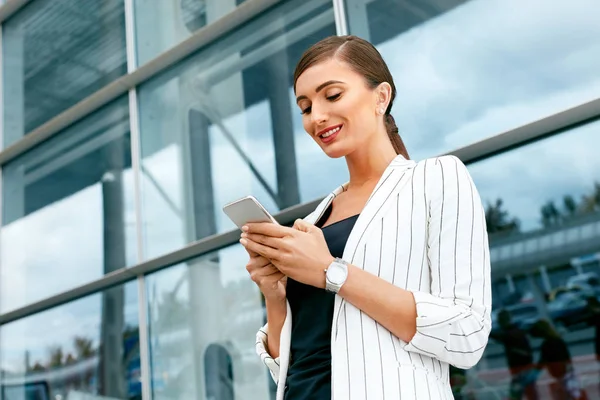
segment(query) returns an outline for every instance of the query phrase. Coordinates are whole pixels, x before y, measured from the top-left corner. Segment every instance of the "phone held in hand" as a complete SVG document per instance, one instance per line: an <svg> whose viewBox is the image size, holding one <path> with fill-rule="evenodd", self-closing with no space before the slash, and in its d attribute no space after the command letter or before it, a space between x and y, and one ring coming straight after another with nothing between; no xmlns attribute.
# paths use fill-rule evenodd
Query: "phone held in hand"
<svg viewBox="0 0 600 400"><path fill-rule="evenodd" d="M277 224L277 222L255 197L249 195L245 197L227 204L223 208L223 210L228 217L232 220L237 227L241 229L246 223L269 222Z"/></svg>

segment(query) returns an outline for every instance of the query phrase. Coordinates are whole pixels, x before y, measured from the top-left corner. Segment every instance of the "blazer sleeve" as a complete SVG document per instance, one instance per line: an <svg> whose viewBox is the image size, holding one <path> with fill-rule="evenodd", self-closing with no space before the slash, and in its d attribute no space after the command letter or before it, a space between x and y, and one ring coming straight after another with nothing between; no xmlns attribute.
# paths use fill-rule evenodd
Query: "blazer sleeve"
<svg viewBox="0 0 600 400"><path fill-rule="evenodd" d="M433 357L462 369L468 369L479 361L487 344L491 326L491 293L489 249L484 210L478 193L464 164L455 156L445 156L432 160L428 160L425 166L426 185L425 189L429 210L427 244L427 255L431 278L430 291L413 291L417 311L416 334L405 346L405 350Z"/></svg>
<svg viewBox="0 0 600 400"><path fill-rule="evenodd" d="M256 352L260 357L262 361L268 368L272 378L276 384L278 383L280 367L280 362L279 357L274 359L270 354L269 355L267 342L268 338L268 324L266 324L261 328L260 328L256 335Z"/></svg>

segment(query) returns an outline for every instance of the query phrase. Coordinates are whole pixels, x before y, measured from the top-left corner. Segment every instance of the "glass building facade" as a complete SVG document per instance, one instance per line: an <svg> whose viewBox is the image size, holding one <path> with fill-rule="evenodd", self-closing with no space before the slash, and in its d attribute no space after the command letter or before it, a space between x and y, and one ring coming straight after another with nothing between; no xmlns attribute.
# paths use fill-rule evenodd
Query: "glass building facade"
<svg viewBox="0 0 600 400"><path fill-rule="evenodd" d="M481 361L469 371L454 370L451 381L457 399L505 399L513 392L515 398L569 398L561 382L600 399L600 185L600 45L600 3L594 0L221 0L0 0L0 182L0 400L175 399L274 399L274 384L254 350L255 332L267 318L260 293L245 271L246 253L237 243L239 234L220 209L224 203L252 193L284 224L306 215L319 199L348 178L344 161L328 159L303 130L292 87L292 71L305 48L329 35L355 34L376 44L392 71L398 91L393 113L412 159L454 154L467 164L484 202L490 239L494 303L492 337ZM511 354L528 353L519 364ZM522 395L514 382L526 382Z"/></svg>

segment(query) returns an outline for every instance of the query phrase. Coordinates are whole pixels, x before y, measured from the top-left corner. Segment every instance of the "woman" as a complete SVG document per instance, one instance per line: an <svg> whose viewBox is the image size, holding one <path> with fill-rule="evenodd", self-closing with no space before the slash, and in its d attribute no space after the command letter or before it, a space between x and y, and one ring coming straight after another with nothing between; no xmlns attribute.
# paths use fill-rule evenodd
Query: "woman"
<svg viewBox="0 0 600 400"><path fill-rule="evenodd" d="M489 255L484 214L477 192L464 165L456 157L446 156L417 163L410 161L390 112L396 92L391 74L377 50L368 42L352 36L326 38L307 50L297 66L294 77L294 88L305 129L329 157L345 157L351 179L325 198L313 213L290 228L269 224L249 224L243 228L241 242L251 256L246 268L265 296L268 322L257 334L257 350L278 385L277 399L452 399L449 381L449 363L465 370L478 362L485 348L491 326L490 317L491 296Z"/></svg>

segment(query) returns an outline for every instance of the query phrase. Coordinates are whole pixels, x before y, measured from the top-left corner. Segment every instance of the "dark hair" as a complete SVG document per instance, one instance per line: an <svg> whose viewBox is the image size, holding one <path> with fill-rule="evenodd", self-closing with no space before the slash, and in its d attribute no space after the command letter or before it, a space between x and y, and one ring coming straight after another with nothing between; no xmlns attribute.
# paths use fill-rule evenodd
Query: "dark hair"
<svg viewBox="0 0 600 400"><path fill-rule="evenodd" d="M374 89L384 82L389 83L392 89L390 102L385 113L385 124L388 135L396 153L400 154L409 159L407 150L400 136L394 119L390 112L396 95L396 90L391 73L378 50L370 42L355 36L331 36L320 41L305 51L297 65L294 74L294 91L299 76L307 69L314 65L329 59L335 58L349 65L351 69L365 78L368 87Z"/></svg>

